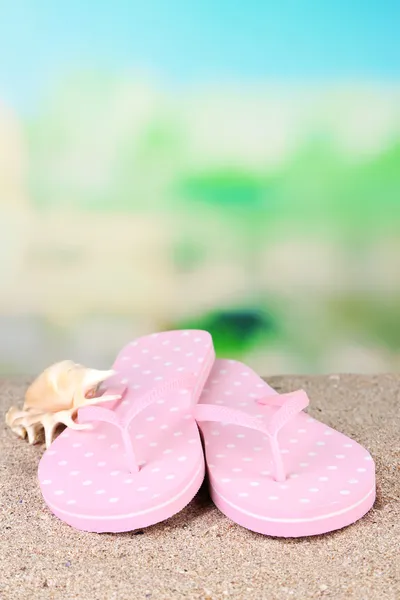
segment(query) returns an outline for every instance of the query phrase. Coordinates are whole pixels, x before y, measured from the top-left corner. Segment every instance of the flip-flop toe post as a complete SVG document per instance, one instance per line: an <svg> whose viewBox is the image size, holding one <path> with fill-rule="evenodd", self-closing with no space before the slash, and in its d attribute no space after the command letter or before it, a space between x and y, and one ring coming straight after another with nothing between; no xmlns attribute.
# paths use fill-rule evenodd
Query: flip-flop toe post
<svg viewBox="0 0 400 600"><path fill-rule="evenodd" d="M362 517L373 505L375 498L375 469L372 457L361 445L308 415L304 410L310 402L304 390L279 395L246 366L238 362L216 360L199 403L194 412L203 436L212 499L221 511L237 523L251 530L272 536L295 537L320 534L347 526Z"/></svg>
<svg viewBox="0 0 400 600"><path fill-rule="evenodd" d="M180 511L190 502L202 484L205 468L201 443L197 426L193 416L193 407L197 402L214 360L214 351L209 333L200 331L159 333L136 340L121 351L113 367L115 374L107 383L106 397L119 399L82 408L78 412L78 425L91 428L82 430L67 429L55 440L44 454L39 465L39 481L43 496L51 511L62 520L78 529L97 532L117 532L137 529L165 520Z"/></svg>

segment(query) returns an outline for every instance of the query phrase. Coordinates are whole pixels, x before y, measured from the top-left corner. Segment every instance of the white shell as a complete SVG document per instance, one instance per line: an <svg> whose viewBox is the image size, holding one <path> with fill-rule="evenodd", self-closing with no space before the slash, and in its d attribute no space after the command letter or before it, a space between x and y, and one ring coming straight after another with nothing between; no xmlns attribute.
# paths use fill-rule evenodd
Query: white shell
<svg viewBox="0 0 400 600"><path fill-rule="evenodd" d="M100 397L95 397L99 384L115 373L111 370L105 371L90 369L69 360L65 360L54 364L49 367L38 376L28 388L25 395L25 402L22 410L11 406L5 417L6 424L21 438L27 437L30 444L37 442L40 437L42 430L44 430L46 447L49 447L53 440L55 431L59 423L74 429L89 429L91 424L79 424L75 422L74 418L79 407L120 399L120 395L104 395Z"/></svg>

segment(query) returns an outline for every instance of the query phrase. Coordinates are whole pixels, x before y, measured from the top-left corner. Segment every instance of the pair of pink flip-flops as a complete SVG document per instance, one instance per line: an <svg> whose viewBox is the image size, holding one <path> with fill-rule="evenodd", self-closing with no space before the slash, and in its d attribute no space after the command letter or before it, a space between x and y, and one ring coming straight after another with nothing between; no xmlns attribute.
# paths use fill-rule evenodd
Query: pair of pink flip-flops
<svg viewBox="0 0 400 600"><path fill-rule="evenodd" d="M375 467L370 454L356 442L307 415L303 410L310 401L303 390L280 396L245 364L232 360L216 360L211 337L207 332L190 330L155 334L135 340L121 351L113 367L116 373L107 383L108 391L116 389L124 393L119 401L83 408L78 413L79 422L92 423L92 429L81 431L66 429L43 455L39 467L39 480L44 499L54 514L73 527L92 532L119 532L142 528L169 518L187 505L201 486L207 468L211 497L219 509L235 522L253 531L275 536L292 537L320 534L346 526L360 518L372 507L375 497Z"/></svg>

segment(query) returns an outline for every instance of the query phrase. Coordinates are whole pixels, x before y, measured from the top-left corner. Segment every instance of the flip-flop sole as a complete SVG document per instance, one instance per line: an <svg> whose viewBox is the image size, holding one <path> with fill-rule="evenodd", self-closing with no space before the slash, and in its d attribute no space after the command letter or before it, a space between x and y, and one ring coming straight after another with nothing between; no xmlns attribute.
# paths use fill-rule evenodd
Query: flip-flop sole
<svg viewBox="0 0 400 600"><path fill-rule="evenodd" d="M375 498L375 467L371 456L361 445L304 413L300 412L280 430L278 438L287 477L283 482L276 481L269 440L263 433L239 425L205 421L199 422L205 449L211 497L220 510L235 522L251 530L272 536L295 537L320 534L347 526L362 517L373 505ZM216 360L198 404L213 404L236 409L267 423L278 407L258 404L257 400L277 393L255 373L245 365L236 361Z"/></svg>
<svg viewBox="0 0 400 600"><path fill-rule="evenodd" d="M286 538L318 535L340 529L352 524L363 517L372 507L375 501L376 494L375 487L368 492L365 497L349 507L313 518L284 519L274 518L245 511L242 507L236 506L221 495L210 484L210 494L213 501L220 511L233 521L249 530L266 535Z"/></svg>
<svg viewBox="0 0 400 600"><path fill-rule="evenodd" d="M132 421L130 432L136 456L141 466L139 473L130 473L127 467L120 432L113 424L97 422L93 430L87 431L65 430L53 443L40 460L38 473L42 494L51 511L58 517L77 529L98 532L119 532L145 527L173 516L189 503L202 484L205 468L200 436L187 399L188 390L169 390L162 397L139 413ZM136 399L163 382L191 373L197 377L191 400L196 403L215 359L210 334L198 331L161 333L136 340L121 351L113 367L118 373L107 382L112 387L123 385L127 390L126 395L113 409L120 419L129 411Z"/></svg>
<svg viewBox="0 0 400 600"><path fill-rule="evenodd" d="M138 511L125 514L121 513L112 516L83 514L64 510L52 505L49 500L46 501L48 506L54 515L69 525L75 528L83 531L100 533L109 532L117 533L121 532L132 531L150 526L170 518L185 508L192 500L200 488L204 480L205 470L204 461L200 461L198 468L192 477L184 487L175 495L160 504L155 504Z"/></svg>

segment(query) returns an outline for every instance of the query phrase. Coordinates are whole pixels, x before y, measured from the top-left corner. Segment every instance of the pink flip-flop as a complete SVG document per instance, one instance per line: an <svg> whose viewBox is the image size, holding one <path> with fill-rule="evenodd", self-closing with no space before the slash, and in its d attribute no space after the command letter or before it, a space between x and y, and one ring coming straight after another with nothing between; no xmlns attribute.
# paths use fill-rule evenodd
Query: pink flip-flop
<svg viewBox="0 0 400 600"><path fill-rule="evenodd" d="M202 433L205 447L211 497L219 509L235 522L251 530L272 536L295 537L319 534L345 527L359 519L372 507L375 499L375 466L370 454L358 443L309 416L302 410L310 403L306 393L302 390L280 396L256 374L242 363L231 360L216 360L199 401L193 411Z"/></svg>
<svg viewBox="0 0 400 600"><path fill-rule="evenodd" d="M123 385L125 391L122 399L96 406L84 407L78 411L78 423L93 423L92 429L81 431L67 429L53 442L40 461L38 473L42 494L51 511L58 517L77 529L98 532L119 532L142 528L166 519L178 512L191 501L204 480L204 459L200 437L192 412L214 361L214 352L211 337L207 332L191 330L161 333L143 337L131 343L120 352L113 367L116 372L107 382L107 397Z"/></svg>

